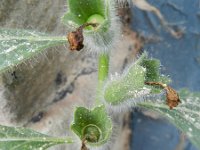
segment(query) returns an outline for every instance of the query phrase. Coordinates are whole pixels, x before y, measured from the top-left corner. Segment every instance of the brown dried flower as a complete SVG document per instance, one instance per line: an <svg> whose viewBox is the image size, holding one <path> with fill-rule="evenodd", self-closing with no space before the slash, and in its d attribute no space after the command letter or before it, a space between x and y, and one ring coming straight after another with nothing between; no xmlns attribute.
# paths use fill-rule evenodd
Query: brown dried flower
<svg viewBox="0 0 200 150"><path fill-rule="evenodd" d="M79 51L84 47L83 42L84 38L81 30L77 30L77 31L70 32L67 36L67 38L69 42L70 46L70 50L73 50L71 51L75 50Z"/></svg>
<svg viewBox="0 0 200 150"><path fill-rule="evenodd" d="M98 25L95 23L86 23L80 26L80 27L75 30L77 31L73 31L67 34L67 38L70 45L70 50L74 51L75 50L79 51L84 47L83 40L84 42L83 29L88 26L96 27Z"/></svg>
<svg viewBox="0 0 200 150"><path fill-rule="evenodd" d="M166 104L170 107L168 108L173 109L173 107L175 107L181 102L178 94L173 88L165 84L158 82L145 82L145 84L150 85L155 85L159 86L164 89L166 90Z"/></svg>

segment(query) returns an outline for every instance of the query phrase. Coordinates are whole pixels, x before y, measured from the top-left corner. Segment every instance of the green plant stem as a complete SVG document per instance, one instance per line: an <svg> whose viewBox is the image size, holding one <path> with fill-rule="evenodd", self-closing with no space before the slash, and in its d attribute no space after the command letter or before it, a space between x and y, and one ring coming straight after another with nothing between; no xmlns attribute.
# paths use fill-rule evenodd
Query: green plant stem
<svg viewBox="0 0 200 150"><path fill-rule="evenodd" d="M101 104L100 100L102 91L103 91L103 85L108 76L109 68L109 54L107 53L102 53L104 54L100 54L99 58L98 67L98 82L97 91L97 95L95 104L97 105Z"/></svg>

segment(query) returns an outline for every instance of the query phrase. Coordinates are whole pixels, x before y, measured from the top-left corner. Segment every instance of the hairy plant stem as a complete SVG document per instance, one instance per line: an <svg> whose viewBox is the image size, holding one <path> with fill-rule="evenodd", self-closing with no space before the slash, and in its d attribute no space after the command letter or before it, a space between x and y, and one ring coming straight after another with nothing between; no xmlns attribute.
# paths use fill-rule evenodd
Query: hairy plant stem
<svg viewBox="0 0 200 150"><path fill-rule="evenodd" d="M109 68L109 54L107 53L102 53L104 54L100 54L99 58L98 67L98 81L97 92L95 104L97 105L101 104L101 103L100 99L103 91L103 85L108 76Z"/></svg>

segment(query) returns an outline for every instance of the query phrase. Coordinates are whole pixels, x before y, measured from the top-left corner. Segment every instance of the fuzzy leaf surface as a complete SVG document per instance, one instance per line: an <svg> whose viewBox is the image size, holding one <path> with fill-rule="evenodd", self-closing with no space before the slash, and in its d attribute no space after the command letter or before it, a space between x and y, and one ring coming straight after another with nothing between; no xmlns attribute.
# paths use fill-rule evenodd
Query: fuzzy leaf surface
<svg viewBox="0 0 200 150"><path fill-rule="evenodd" d="M34 150L38 149L43 150L47 149L49 147L59 144L67 143L71 143L74 142L70 139L65 137L61 138L52 137L32 130L20 127L9 127L0 125L0 149L3 150Z"/></svg>
<svg viewBox="0 0 200 150"><path fill-rule="evenodd" d="M184 133L186 134L193 144L200 148L200 102L200 93L192 93L187 90L184 89L179 92L181 102L178 106L171 110L169 108L166 104L161 103L157 102L146 102L138 104L138 105L142 107L147 108L160 113L167 117L169 120L171 122Z"/></svg>
<svg viewBox="0 0 200 150"><path fill-rule="evenodd" d="M0 72L1 72L19 64L23 62L28 59L29 59L45 50L46 49L55 46L66 43L67 42L65 37L51 37L43 33L33 31L14 29L7 29L1 28L0 31Z"/></svg>
<svg viewBox="0 0 200 150"><path fill-rule="evenodd" d="M121 76L117 77L113 77L113 78L110 82L109 80L105 86L104 95L105 100L112 105L119 105L123 102L129 102L133 101L133 105L135 102L136 104L138 100L142 100L144 99L139 99L137 98L147 95L151 90L151 94L156 94L161 92L162 90L157 88L146 86L144 83L147 81L155 81L159 82L163 81L165 83L169 82L169 79L166 77L161 75L160 72L160 64L159 60L155 59L150 59L149 60L148 55L145 51L134 64L133 62L128 68L124 70L124 72Z"/></svg>
<svg viewBox="0 0 200 150"><path fill-rule="evenodd" d="M104 94L105 101L113 105L121 105L119 104L127 100L138 97L138 91L142 90L144 86L145 76L145 70L143 67L136 64L134 64L129 68L127 69L128 71L120 77L117 78L111 81L106 84Z"/></svg>

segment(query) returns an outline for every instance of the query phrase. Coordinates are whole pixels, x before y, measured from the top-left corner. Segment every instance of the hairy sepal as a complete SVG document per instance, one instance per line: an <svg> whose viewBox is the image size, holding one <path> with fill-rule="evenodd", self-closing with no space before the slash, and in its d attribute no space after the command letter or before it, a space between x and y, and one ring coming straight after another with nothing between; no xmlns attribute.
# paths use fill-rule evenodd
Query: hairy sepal
<svg viewBox="0 0 200 150"><path fill-rule="evenodd" d="M146 101L151 101L160 102L164 103L163 95L166 93L161 89L152 87L145 85L145 82L153 80L154 81L162 81L164 77L160 74L160 62L156 59L150 59L149 60L148 55L145 51L137 60L125 69L121 75L119 75L111 76L109 80L106 83L104 87L103 96L104 101L109 110L111 110L115 112L121 112L125 110L126 111L135 106L139 103Z"/></svg>

